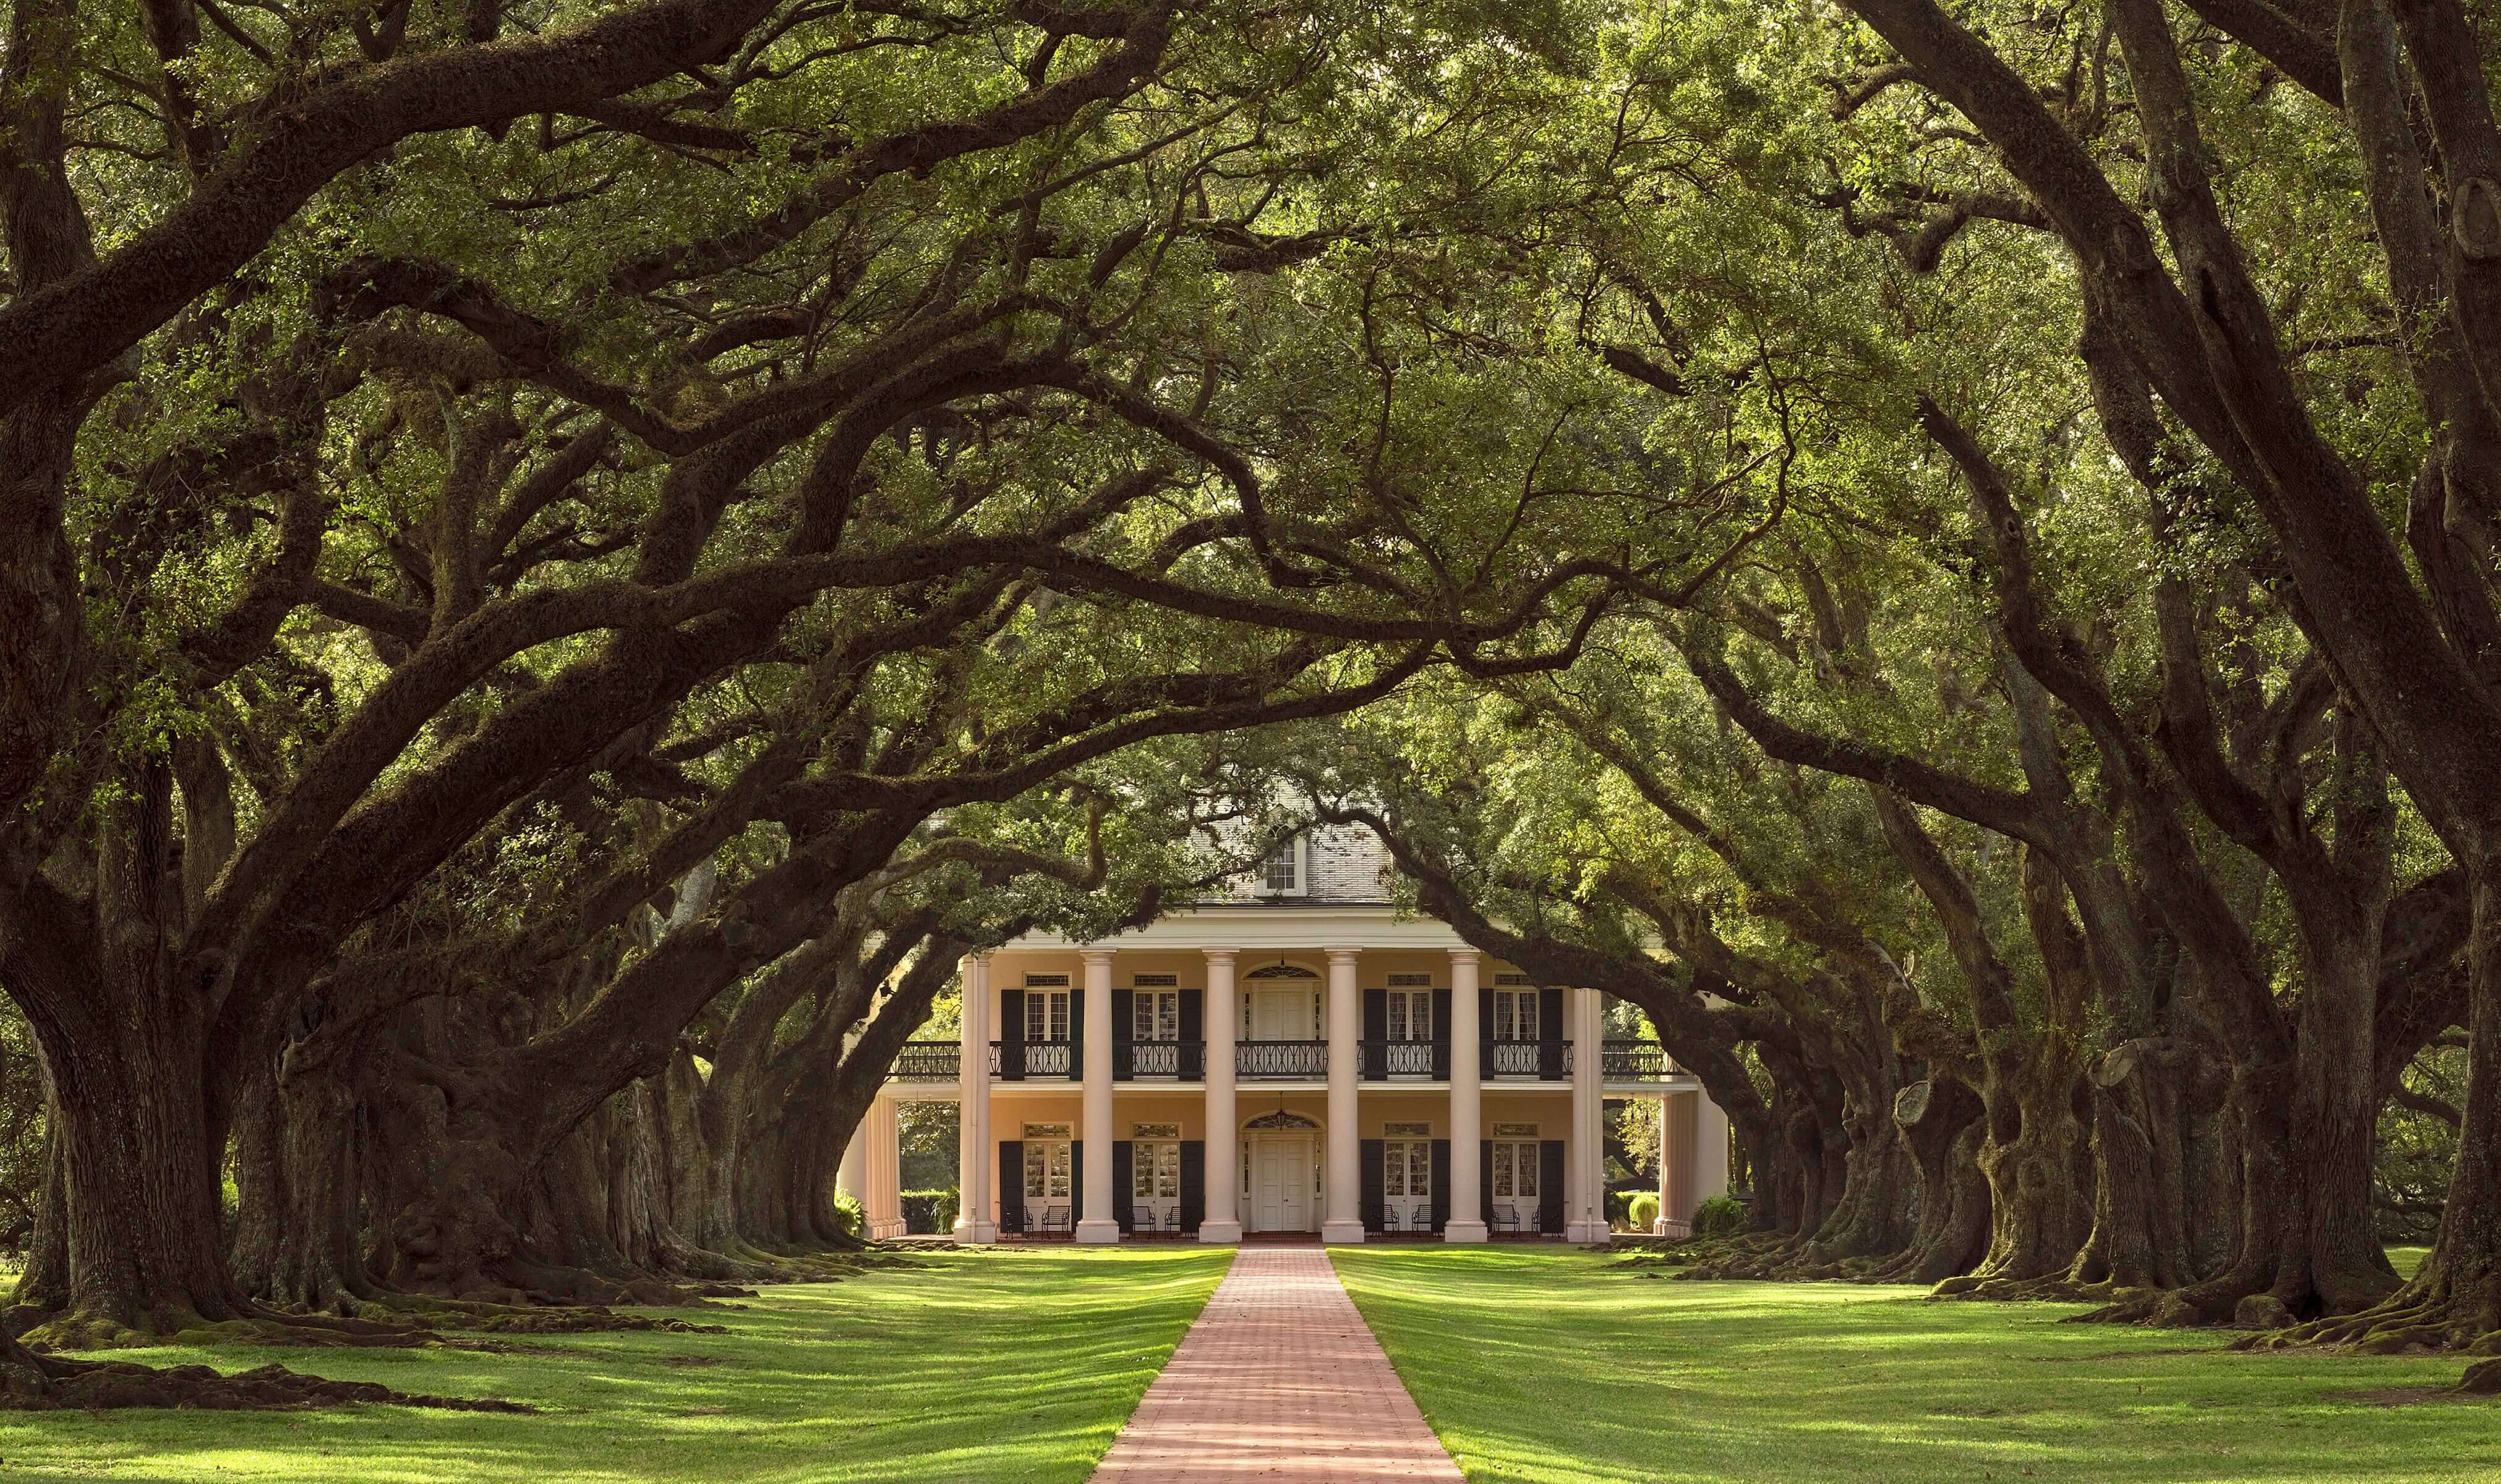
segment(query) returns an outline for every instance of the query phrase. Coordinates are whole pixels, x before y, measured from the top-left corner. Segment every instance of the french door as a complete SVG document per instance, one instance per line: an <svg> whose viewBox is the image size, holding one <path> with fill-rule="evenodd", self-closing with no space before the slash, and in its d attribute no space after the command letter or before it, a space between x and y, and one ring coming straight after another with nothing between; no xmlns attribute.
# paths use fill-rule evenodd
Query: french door
<svg viewBox="0 0 2501 1484"><path fill-rule="evenodd" d="M1250 1175L1251 1230L1263 1232L1297 1232L1313 1230L1314 1191L1315 1178L1312 1140L1307 1138L1262 1138L1251 1140L1247 1168Z"/></svg>

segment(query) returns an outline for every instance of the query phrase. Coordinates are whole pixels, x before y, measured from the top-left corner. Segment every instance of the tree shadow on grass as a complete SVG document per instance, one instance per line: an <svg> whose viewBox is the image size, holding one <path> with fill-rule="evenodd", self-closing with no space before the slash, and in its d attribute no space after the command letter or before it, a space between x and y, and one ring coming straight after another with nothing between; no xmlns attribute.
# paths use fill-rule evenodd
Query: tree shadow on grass
<svg viewBox="0 0 2501 1484"><path fill-rule="evenodd" d="M876 1272L841 1283L770 1289L747 1311L723 1315L729 1335L611 1334L551 1337L525 1356L440 1350L323 1351L289 1358L322 1374L447 1395L504 1396L544 1408L535 1418L424 1413L386 1407L286 1414L116 1413L0 1418L0 1478L29 1483L107 1478L142 1484L192 1484L212 1478L312 1484L596 1484L739 1479L763 1484L899 1484L934 1480L1084 1480L1220 1277L1228 1252L1169 1249L933 1255L927 1268ZM258 1365L265 1351L163 1347L137 1354L151 1364Z"/></svg>
<svg viewBox="0 0 2501 1484"><path fill-rule="evenodd" d="M2213 1345L2183 1348L2181 1333L2086 1330L2057 1323L2073 1306L1927 1303L1916 1287L1640 1282L1587 1253L1484 1251L1338 1253L1341 1274L1425 1412L1472 1478L1583 1484L1733 1484L1799 1480L2401 1480L2456 1484L2501 1477L2501 1443L2488 1412L2469 1407L2388 1408L2356 1401L2353 1391L2454 1382L2441 1359L2318 1357L2265 1367ZM2023 1364L2090 1356L2093 1367Z"/></svg>

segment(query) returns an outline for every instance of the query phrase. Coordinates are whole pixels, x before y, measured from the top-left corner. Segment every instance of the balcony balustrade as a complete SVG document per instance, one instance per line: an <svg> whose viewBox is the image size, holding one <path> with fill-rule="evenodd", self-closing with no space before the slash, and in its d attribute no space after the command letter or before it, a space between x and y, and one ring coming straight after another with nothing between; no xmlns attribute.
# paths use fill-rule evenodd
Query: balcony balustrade
<svg viewBox="0 0 2501 1484"><path fill-rule="evenodd" d="M1430 1041L1368 1039L1360 1042L1362 1079L1369 1081L1391 1079L1432 1079L1448 1077L1447 1044ZM1437 1043L1444 1054L1436 1058Z"/></svg>
<svg viewBox="0 0 2501 1484"><path fill-rule="evenodd" d="M1171 1040L1116 1043L1115 1076L1119 1079L1138 1078L1169 1078L1191 1081L1203 1080L1205 1062L1205 1042L1198 1040Z"/></svg>
<svg viewBox="0 0 2501 1484"><path fill-rule="evenodd" d="M1573 1043L1570 1039L1551 1040L1513 1040L1491 1039L1482 1043L1482 1073L1488 1078L1503 1077L1555 1079L1569 1075L1573 1069Z"/></svg>
<svg viewBox="0 0 2501 1484"><path fill-rule="evenodd" d="M961 1042L953 1040L919 1040L906 1042L897 1055L892 1073L895 1080L950 1082L959 1079Z"/></svg>
<svg viewBox="0 0 2501 1484"><path fill-rule="evenodd" d="M1678 1075L1678 1071L1661 1046L1655 1042L1641 1040L1612 1039L1604 1042L1602 1049L1602 1076L1607 1081L1663 1081Z"/></svg>
<svg viewBox="0 0 2501 1484"><path fill-rule="evenodd" d="M1320 1040L1247 1040L1236 1043L1237 1077L1247 1079L1322 1079L1327 1073L1327 1042Z"/></svg>

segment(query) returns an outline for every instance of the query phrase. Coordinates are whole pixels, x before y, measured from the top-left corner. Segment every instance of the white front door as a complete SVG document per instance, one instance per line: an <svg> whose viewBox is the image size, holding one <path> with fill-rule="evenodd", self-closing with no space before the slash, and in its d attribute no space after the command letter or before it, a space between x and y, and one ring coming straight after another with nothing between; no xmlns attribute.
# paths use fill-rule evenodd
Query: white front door
<svg viewBox="0 0 2501 1484"><path fill-rule="evenodd" d="M1252 1141L1252 1196L1253 1231L1298 1232L1312 1230L1308 1217L1313 1179L1311 1139L1263 1138Z"/></svg>

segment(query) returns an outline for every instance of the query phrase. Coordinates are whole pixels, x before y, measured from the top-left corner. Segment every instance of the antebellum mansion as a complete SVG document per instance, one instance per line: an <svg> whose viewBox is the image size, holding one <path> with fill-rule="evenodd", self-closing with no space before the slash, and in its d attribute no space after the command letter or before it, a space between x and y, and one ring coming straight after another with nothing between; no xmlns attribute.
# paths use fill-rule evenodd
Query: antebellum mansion
<svg viewBox="0 0 2501 1484"><path fill-rule="evenodd" d="M1726 1187L1726 1118L1653 1042L1606 1039L1600 992L1544 984L1482 956L1440 922L1401 918L1388 903L1386 857L1366 832L1316 830L1280 849L1239 888L1108 942L1075 942L1040 933L963 961L961 1040L909 1045L844 1161L843 1184L861 1200L874 1237L902 1235L894 1109L897 1100L961 1100L960 1241L1055 1237L1109 1243L1154 1235L1228 1243L1253 1233L1314 1233L1329 1243L1386 1236L1467 1243L1513 1235L1606 1241L1601 1112L1603 1099L1662 1099L1661 1227L1680 1232L1699 1202Z"/></svg>

